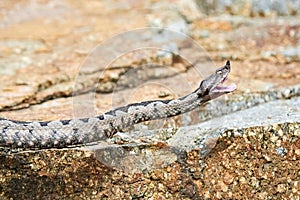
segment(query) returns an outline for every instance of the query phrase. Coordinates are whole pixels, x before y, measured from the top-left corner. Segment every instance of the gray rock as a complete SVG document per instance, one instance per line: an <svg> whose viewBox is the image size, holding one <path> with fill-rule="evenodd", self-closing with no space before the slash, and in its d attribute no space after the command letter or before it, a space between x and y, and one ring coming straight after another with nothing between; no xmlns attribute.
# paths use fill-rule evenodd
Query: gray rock
<svg viewBox="0 0 300 200"><path fill-rule="evenodd" d="M264 15L262 16L267 16L272 14L281 15L294 15L299 13L300 2L296 0L267 0L263 1L257 0L212 0L214 1L209 0L205 0L198 3L199 7L207 13L213 13L215 10L219 13L228 13L236 15L251 16L249 15L259 16Z"/></svg>
<svg viewBox="0 0 300 200"><path fill-rule="evenodd" d="M215 140L229 130L239 130L246 129L251 127L264 126L268 126L273 124L292 123L296 122L300 122L300 97L299 97L288 100L281 100L273 101L268 103L262 104L258 106L232 113L225 116L220 117L209 120L194 126L184 127L180 128L172 138L167 141L171 146L175 146L189 151L196 148L200 148L202 152L200 154L205 155L215 146L213 145L208 146L207 143L210 143ZM238 134L243 136L243 130Z"/></svg>
<svg viewBox="0 0 300 200"><path fill-rule="evenodd" d="M300 58L300 46L296 47L289 47L285 49L280 51L281 54L286 57L299 58Z"/></svg>
<svg viewBox="0 0 300 200"><path fill-rule="evenodd" d="M254 0L253 3L252 11L254 15L268 15L273 11L274 8L276 12L277 10L281 5L281 13L285 12L283 11L287 12L286 3L285 1L266 1Z"/></svg>

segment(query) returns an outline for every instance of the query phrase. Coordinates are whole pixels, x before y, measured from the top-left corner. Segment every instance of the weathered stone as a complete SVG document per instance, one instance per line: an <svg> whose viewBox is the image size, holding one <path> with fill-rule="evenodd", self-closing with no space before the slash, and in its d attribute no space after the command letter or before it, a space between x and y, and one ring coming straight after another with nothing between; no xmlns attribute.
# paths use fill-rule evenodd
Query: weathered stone
<svg viewBox="0 0 300 200"><path fill-rule="evenodd" d="M104 1L92 0L87 2L75 1L5 1L1 2L0 33L0 116L16 120L54 120L95 115L128 103L159 98L170 99L187 94L197 87L202 78L215 70L215 65L223 64L225 58L232 61L232 71L229 81L237 83L238 89L235 93L209 103L198 110L172 119L148 122L128 130L104 143L91 146L60 149L23 151L0 148L0 199L7 199L216 199L297 199L299 195L300 126L299 121L300 72L298 51L300 30L299 21L299 1L263 1L249 0L185 1ZM189 37L175 37L161 27L167 27L187 33L195 39L190 42ZM150 24L160 27L155 37L135 28L146 27ZM99 93L89 93L96 89ZM288 15L283 18L278 15Z"/></svg>

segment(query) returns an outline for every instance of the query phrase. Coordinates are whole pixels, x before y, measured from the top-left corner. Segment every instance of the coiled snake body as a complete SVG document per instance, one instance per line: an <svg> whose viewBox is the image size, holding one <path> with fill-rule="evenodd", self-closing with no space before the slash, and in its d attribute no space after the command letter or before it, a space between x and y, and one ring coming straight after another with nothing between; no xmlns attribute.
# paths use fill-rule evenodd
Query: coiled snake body
<svg viewBox="0 0 300 200"><path fill-rule="evenodd" d="M0 146L14 148L29 148L40 149L64 147L81 144L89 143L107 139L123 129L129 126L145 121L163 118L170 117L193 110L202 104L210 100L218 97L224 94L229 93L236 89L236 85L224 86L221 85L227 78L230 71L230 63L228 60L225 66L217 69L215 73L203 80L198 88L193 92L183 97L173 100L161 100L147 101L131 104L114 109L99 116L88 118L39 122L33 122L17 121L0 118Z"/></svg>

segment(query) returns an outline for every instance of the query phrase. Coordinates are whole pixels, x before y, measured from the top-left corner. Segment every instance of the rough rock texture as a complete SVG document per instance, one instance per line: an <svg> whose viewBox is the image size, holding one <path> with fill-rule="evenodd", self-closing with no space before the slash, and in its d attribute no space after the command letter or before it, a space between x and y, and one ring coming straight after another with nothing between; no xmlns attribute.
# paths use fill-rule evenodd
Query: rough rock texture
<svg viewBox="0 0 300 200"><path fill-rule="evenodd" d="M144 123L131 128L106 142L74 148L28 151L0 148L0 199L295 199L300 199L300 63L299 50L300 38L299 1L285 1L228 0L208 1L179 0L173 1L122 1L23 0L0 2L0 116L16 120L50 120L89 116L102 113L114 107L143 100L175 98L190 92L197 87L201 79L230 58L232 65L232 71L228 81L238 84L238 90L233 94L218 99L194 111L175 118ZM152 36L149 29L136 29L147 26L158 27ZM168 28L185 33L190 37L184 35L162 28Z"/></svg>

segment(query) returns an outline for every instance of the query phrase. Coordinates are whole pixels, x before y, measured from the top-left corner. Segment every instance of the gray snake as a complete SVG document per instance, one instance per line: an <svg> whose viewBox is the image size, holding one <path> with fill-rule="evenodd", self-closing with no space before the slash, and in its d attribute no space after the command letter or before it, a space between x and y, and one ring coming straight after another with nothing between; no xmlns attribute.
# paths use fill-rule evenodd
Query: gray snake
<svg viewBox="0 0 300 200"><path fill-rule="evenodd" d="M230 63L228 60L225 66L218 69L212 74L201 82L200 86L193 92L185 96L172 100L158 100L135 103L114 109L101 115L89 118L51 121L40 122L36 121L32 122L18 121L0 118L0 147L37 149L58 148L67 147L73 145L85 144L99 141L112 137L115 133L120 132L125 128L144 121L165 118L175 116L192 110L196 108L209 100L214 99L224 94L229 93L235 90L236 86L233 84L229 86L223 86L222 83L226 80L230 70Z"/></svg>

